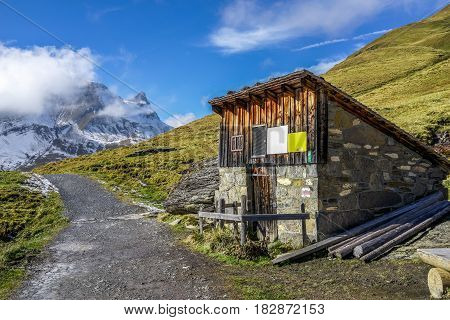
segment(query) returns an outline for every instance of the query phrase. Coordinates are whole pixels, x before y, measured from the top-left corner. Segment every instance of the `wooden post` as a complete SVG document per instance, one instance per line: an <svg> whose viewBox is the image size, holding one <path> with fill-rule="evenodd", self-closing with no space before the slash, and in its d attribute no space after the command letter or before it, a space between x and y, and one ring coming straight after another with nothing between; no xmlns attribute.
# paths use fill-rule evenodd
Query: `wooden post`
<svg viewBox="0 0 450 320"><path fill-rule="evenodd" d="M238 202L236 201L234 201L233 206L233 214L236 215L238 214ZM238 224L239 223L235 222L233 224L233 231L234 235L237 235L238 231Z"/></svg>
<svg viewBox="0 0 450 320"><path fill-rule="evenodd" d="M199 230L200 234L203 234L203 218L199 216L199 217L198 220L199 218L198 224L199 222ZM199 210L199 212L203 211L203 206L201 206Z"/></svg>
<svg viewBox="0 0 450 320"><path fill-rule="evenodd" d="M302 245L304 248L307 244L308 239L307 235L306 226L306 222L304 218L300 220L301 225L302 241Z"/></svg>
<svg viewBox="0 0 450 320"><path fill-rule="evenodd" d="M225 199L221 198L219 201L219 213L225 213ZM219 219L218 224L221 229L223 229L224 225L224 221Z"/></svg>
<svg viewBox="0 0 450 320"><path fill-rule="evenodd" d="M246 240L247 233L246 226L246 222L244 221L242 221L240 227L240 243L242 247L245 244ZM241 209L242 213L240 214L244 215L247 214L247 198L244 194L242 197L241 195Z"/></svg>

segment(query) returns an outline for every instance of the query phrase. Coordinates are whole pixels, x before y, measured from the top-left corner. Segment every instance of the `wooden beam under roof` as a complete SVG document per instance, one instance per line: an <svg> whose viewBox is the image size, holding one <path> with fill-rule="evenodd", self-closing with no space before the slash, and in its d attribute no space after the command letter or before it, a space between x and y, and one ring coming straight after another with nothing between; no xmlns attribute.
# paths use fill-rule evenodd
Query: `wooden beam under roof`
<svg viewBox="0 0 450 320"><path fill-rule="evenodd" d="M283 93L287 93L294 97L295 97L295 89L289 85L285 84L282 84L281 87L281 89Z"/></svg>
<svg viewBox="0 0 450 320"><path fill-rule="evenodd" d="M264 95L265 97L273 99L275 101L277 101L278 97L277 93L271 90L267 89L265 90L264 91Z"/></svg>
<svg viewBox="0 0 450 320"><path fill-rule="evenodd" d="M260 104L261 105L263 104L263 100L259 95L251 94L250 92L249 97L249 99L254 101Z"/></svg>

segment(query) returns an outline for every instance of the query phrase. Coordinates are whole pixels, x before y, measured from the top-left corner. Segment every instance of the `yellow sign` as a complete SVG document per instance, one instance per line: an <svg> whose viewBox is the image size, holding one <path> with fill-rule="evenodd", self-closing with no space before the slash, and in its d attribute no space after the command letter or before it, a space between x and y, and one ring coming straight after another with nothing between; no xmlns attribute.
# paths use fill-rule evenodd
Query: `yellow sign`
<svg viewBox="0 0 450 320"><path fill-rule="evenodd" d="M307 150L307 132L297 132L295 133L289 133L288 136L288 152L306 152Z"/></svg>

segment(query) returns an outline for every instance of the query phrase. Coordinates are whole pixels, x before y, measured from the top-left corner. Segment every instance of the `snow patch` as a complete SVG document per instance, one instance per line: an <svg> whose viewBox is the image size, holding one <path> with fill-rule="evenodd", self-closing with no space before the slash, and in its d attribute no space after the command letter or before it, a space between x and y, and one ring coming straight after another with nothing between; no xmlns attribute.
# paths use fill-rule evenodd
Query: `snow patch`
<svg viewBox="0 0 450 320"><path fill-rule="evenodd" d="M54 192L59 193L59 192L58 188L51 183L51 182L41 175L36 174L32 173L28 179L24 182L23 188L35 192L39 192L46 196L50 193Z"/></svg>

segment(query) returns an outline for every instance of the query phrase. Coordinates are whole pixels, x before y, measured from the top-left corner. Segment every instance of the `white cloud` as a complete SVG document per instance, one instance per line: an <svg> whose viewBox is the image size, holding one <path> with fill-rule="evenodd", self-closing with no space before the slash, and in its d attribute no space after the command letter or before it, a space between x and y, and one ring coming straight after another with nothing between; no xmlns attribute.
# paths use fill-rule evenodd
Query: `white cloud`
<svg viewBox="0 0 450 320"><path fill-rule="evenodd" d="M335 65L345 60L347 56L343 55L339 55L339 56L330 57L318 60L319 61L315 64L308 67L299 67L294 70L296 71L300 71L305 69L314 73L317 75L321 75L329 70ZM274 78L283 76L291 72L293 71L289 72L275 72L273 73L269 76L263 79L260 79L260 82L264 82Z"/></svg>
<svg viewBox="0 0 450 320"><path fill-rule="evenodd" d="M221 26L210 35L211 43L228 53L233 53L250 50L298 37L315 33L324 34L334 34L354 28L365 21L369 17L379 12L393 1L389 0L343 0L339 1L329 0L294 0L290 1L282 0L269 4L254 0L234 0L231 4L225 7L221 13Z"/></svg>
<svg viewBox="0 0 450 320"><path fill-rule="evenodd" d="M87 18L92 22L98 22L103 17L106 15L123 10L123 7L120 7L117 6L113 7L109 7L97 10L93 10L89 8L87 14Z"/></svg>
<svg viewBox="0 0 450 320"><path fill-rule="evenodd" d="M131 106L126 106L129 107L128 109L122 104L118 101L116 101L108 105L97 114L100 116L104 115L107 116L118 117L122 117L126 115L130 115L131 111Z"/></svg>
<svg viewBox="0 0 450 320"><path fill-rule="evenodd" d="M388 32L392 30L393 29L383 29L385 30L380 30L372 32L359 35L352 37L353 40L359 40L364 39L371 36L376 35L383 34Z"/></svg>
<svg viewBox="0 0 450 320"><path fill-rule="evenodd" d="M301 51L313 48L319 47L336 43L345 42L349 40L350 39L344 38L340 38L342 39L336 39L324 41L316 43L299 48L297 49L292 50L294 51Z"/></svg>
<svg viewBox="0 0 450 320"><path fill-rule="evenodd" d="M48 100L54 96L67 96L76 92L76 90L87 84L95 79L94 65L91 61L95 60L89 49L83 48L75 52L68 48L42 47L35 47L24 49L6 46L0 43L0 112L9 112L22 114L41 113L44 109ZM89 57L88 60L81 56Z"/></svg>
<svg viewBox="0 0 450 320"><path fill-rule="evenodd" d="M345 57L340 56L340 57L322 59L316 64L309 67L308 70L318 75L320 75L328 71L329 70L335 65L345 60Z"/></svg>
<svg viewBox="0 0 450 320"><path fill-rule="evenodd" d="M195 120L196 118L195 114L191 113L187 113L185 114L175 114L165 120L164 122L170 126L175 127L179 127Z"/></svg>
<svg viewBox="0 0 450 320"><path fill-rule="evenodd" d="M208 106L208 102L210 98L210 96L208 95L204 95L206 96L202 96L200 99L200 102L203 107L207 107Z"/></svg>
<svg viewBox="0 0 450 320"><path fill-rule="evenodd" d="M360 40L365 39L371 36L376 35L383 34L392 30L393 29L383 29L385 30L380 30L368 33L362 34L349 38L343 38L324 41L305 46L297 49L293 49L292 51L301 51L313 48L329 45L342 42L346 42L352 40Z"/></svg>
<svg viewBox="0 0 450 320"><path fill-rule="evenodd" d="M336 36L343 33L347 34L372 17L389 7L409 6L413 3L419 3L423 0L321 0L282 0L270 2L264 2L260 0L233 0L230 4L224 7L220 14L220 24L209 36L210 44L219 48L226 53L236 53L260 48L307 35L319 35Z"/></svg>

